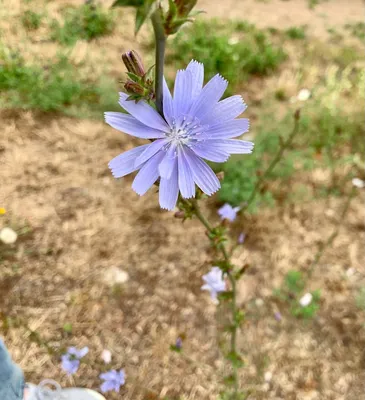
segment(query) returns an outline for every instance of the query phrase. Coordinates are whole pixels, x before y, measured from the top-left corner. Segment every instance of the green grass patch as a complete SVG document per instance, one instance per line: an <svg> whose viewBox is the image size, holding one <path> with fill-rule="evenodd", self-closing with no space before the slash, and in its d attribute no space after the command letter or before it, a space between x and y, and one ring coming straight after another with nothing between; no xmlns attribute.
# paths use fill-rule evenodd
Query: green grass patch
<svg viewBox="0 0 365 400"><path fill-rule="evenodd" d="M286 190L284 200L291 201L303 200L309 196L304 185L297 186L298 194L290 185L290 181L297 172L303 172L312 170L316 168L326 168L331 170L333 177L330 187L318 188L317 193L318 197L331 193L340 193L342 189L342 181L337 178L336 169L343 169L348 165L354 165L356 153L365 154L365 145L363 139L363 116L362 112L355 113L350 116L345 112L338 111L334 113L317 103L303 110L300 122L300 130L292 144L285 152L282 158L273 170L267 177L261 189L248 209L249 212L256 212L259 206L273 206L283 200L283 192L272 187L273 183L278 182L285 187L286 181L289 186ZM222 187L218 194L220 201L236 206L244 204L249 198L260 176L264 173L274 157L280 149L281 143L291 132L293 125L292 113L288 112L287 116L279 122L272 121L272 114L263 116L261 124L256 128L255 145L254 152L249 156L234 156L226 163L215 169L225 171L225 177L222 183Z"/></svg>
<svg viewBox="0 0 365 400"><path fill-rule="evenodd" d="M44 15L33 11L31 10L26 10L21 16L21 22L25 29L30 30L28 31L36 30L39 28L42 22Z"/></svg>
<svg viewBox="0 0 365 400"><path fill-rule="evenodd" d="M285 33L290 39L297 40L302 40L306 38L306 31L304 26L300 27L294 27L288 28L285 32Z"/></svg>
<svg viewBox="0 0 365 400"><path fill-rule="evenodd" d="M305 280L301 272L295 270L291 270L285 275L284 282L281 288L274 290L274 295L285 304L289 307L289 310L292 315L298 318L309 319L314 318L320 307L320 290L316 290L308 293L311 297L309 304L304 303L302 304L299 302L305 293L304 289L306 284Z"/></svg>
<svg viewBox="0 0 365 400"><path fill-rule="evenodd" d="M89 41L101 36L110 34L113 30L115 25L113 13L96 4L90 2L77 7L78 8L70 7L66 8L63 13L64 20L61 24L58 20L53 20L51 24L51 39L65 45L73 45L76 41L80 39Z"/></svg>
<svg viewBox="0 0 365 400"><path fill-rule="evenodd" d="M91 116L96 113L101 114L107 107L112 110L117 107L117 89L114 83L108 79L99 79L91 81L83 76L69 61L66 55L59 54L55 60L44 65L25 63L20 54L0 46L0 90L2 94L1 104L6 107L17 107L27 109L37 109L43 111L52 111Z"/></svg>
<svg viewBox="0 0 365 400"><path fill-rule="evenodd" d="M273 43L268 32L259 29L244 21L234 22L227 24L214 20L209 21L197 21L186 29L181 30L171 41L169 48L171 49L167 56L167 62L172 63L179 68L185 67L188 60L195 59L203 63L205 68L205 79L209 79L217 73L219 73L230 82L230 91L238 84L244 82L251 75L267 75L276 70L286 58L286 54L282 47Z"/></svg>
<svg viewBox="0 0 365 400"><path fill-rule="evenodd" d="M350 24L346 24L345 27L345 29L349 31L354 37L356 37L362 41L364 41L365 39L365 23L363 22L358 22L356 23Z"/></svg>

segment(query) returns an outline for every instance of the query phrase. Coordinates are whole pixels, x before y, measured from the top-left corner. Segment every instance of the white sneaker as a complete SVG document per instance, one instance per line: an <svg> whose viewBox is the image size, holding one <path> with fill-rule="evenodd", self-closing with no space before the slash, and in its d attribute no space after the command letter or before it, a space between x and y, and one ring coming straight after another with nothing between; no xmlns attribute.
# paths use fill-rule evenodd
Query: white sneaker
<svg viewBox="0 0 365 400"><path fill-rule="evenodd" d="M103 396L96 392L88 389L78 388L72 388L62 389L60 385L56 382L51 380L45 380L37 386L32 384L27 384L28 392L27 400L106 400Z"/></svg>

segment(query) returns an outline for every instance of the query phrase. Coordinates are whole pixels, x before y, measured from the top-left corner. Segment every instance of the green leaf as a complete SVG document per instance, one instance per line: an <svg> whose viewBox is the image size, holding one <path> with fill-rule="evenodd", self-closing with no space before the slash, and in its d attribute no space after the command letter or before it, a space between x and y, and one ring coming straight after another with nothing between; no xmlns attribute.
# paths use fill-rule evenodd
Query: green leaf
<svg viewBox="0 0 365 400"><path fill-rule="evenodd" d="M135 34L137 34L148 16L149 16L153 4L157 0L145 0L143 4L137 8Z"/></svg>
<svg viewBox="0 0 365 400"><path fill-rule="evenodd" d="M138 7L143 6L144 2L144 0L117 0L113 3L112 7L122 7L129 6Z"/></svg>

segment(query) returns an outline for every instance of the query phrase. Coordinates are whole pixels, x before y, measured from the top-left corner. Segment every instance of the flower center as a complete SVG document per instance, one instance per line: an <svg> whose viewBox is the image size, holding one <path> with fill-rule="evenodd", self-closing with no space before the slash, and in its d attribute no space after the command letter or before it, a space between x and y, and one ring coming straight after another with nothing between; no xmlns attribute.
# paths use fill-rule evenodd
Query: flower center
<svg viewBox="0 0 365 400"><path fill-rule="evenodd" d="M188 145L195 142L199 141L199 135L204 131L203 127L198 119L194 117L186 116L182 116L177 119L173 119L172 124L170 131L166 136L170 139L170 143L176 145Z"/></svg>

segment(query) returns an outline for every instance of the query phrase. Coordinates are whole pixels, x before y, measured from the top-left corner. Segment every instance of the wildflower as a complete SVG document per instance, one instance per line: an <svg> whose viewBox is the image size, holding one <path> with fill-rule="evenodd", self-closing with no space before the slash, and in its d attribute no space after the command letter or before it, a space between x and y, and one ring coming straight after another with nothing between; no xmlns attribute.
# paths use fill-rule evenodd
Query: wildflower
<svg viewBox="0 0 365 400"><path fill-rule="evenodd" d="M243 232L242 231L238 237L237 242L239 244L243 244L245 240L246 236L247 235Z"/></svg>
<svg viewBox="0 0 365 400"><path fill-rule="evenodd" d="M301 89L298 94L297 98L299 101L303 101L303 102L308 100L310 98L311 94L311 92L307 89Z"/></svg>
<svg viewBox="0 0 365 400"><path fill-rule="evenodd" d="M313 297L311 293L306 293L299 301L300 305L303 307L304 307L308 306L311 302L313 298Z"/></svg>
<svg viewBox="0 0 365 400"><path fill-rule="evenodd" d="M202 290L206 290L210 291L211 296L212 300L216 303L218 302L217 297L217 296L220 292L224 292L226 289L226 284L223 278L223 273L221 269L216 266L212 268L210 272L205 275L203 275L203 279L206 283L201 287Z"/></svg>
<svg viewBox="0 0 365 400"><path fill-rule="evenodd" d="M101 386L100 388L103 393L114 390L114 391L119 392L121 386L125 384L125 373L123 369L122 368L119 372L115 370L112 370L108 372L100 374L100 378L104 381Z"/></svg>
<svg viewBox="0 0 365 400"><path fill-rule="evenodd" d="M1 241L5 244L12 244L16 242L18 236L16 232L13 229L6 227L0 230L0 241Z"/></svg>
<svg viewBox="0 0 365 400"><path fill-rule="evenodd" d="M180 337L179 336L176 340L175 347L180 350L182 349L182 345L183 341L182 343L182 338Z"/></svg>
<svg viewBox="0 0 365 400"><path fill-rule="evenodd" d="M365 186L365 181L362 180L358 178L353 178L352 181L353 186L357 187L358 188L364 188Z"/></svg>
<svg viewBox="0 0 365 400"><path fill-rule="evenodd" d="M61 359L62 361L62 368L67 374L71 375L76 373L80 365L80 361L89 351L88 347L85 347L80 350L74 347L69 347L66 354L62 355Z"/></svg>
<svg viewBox="0 0 365 400"><path fill-rule="evenodd" d="M105 348L102 352L101 357L106 364L109 364L111 362L112 356L110 351L106 349Z"/></svg>
<svg viewBox="0 0 365 400"><path fill-rule="evenodd" d="M280 312L278 311L277 310L274 314L275 319L280 322L282 320L282 316Z"/></svg>
<svg viewBox="0 0 365 400"><path fill-rule="evenodd" d="M232 222L236 219L237 215L237 213L240 209L240 207L232 207L232 206L228 204L224 204L218 211L218 215L219 214L222 220L226 219Z"/></svg>
<svg viewBox="0 0 365 400"><path fill-rule="evenodd" d="M106 122L113 127L133 136L145 139L153 139L152 143L146 144L128 151L114 158L109 164L114 177L119 178L139 169L131 187L137 194L142 195L160 178L159 193L159 201L162 208L171 210L176 206L179 190L183 198L193 198L195 194L195 183L207 196L214 193L221 187L218 178L203 159L215 162L224 162L233 154L247 154L252 152L253 143L234 139L249 130L249 119L236 119L247 108L240 96L233 96L219 101L227 87L227 81L219 75L214 76L203 88L203 65L193 60L185 70L178 71L175 83L174 97L172 97L165 80L163 90L163 117L152 107L142 100L137 103L133 101L127 101L128 95L120 92L120 104L129 114L110 112L105 113Z"/></svg>
<svg viewBox="0 0 365 400"><path fill-rule="evenodd" d="M0 215L4 215L6 213L6 209L2 207L0 207Z"/></svg>

